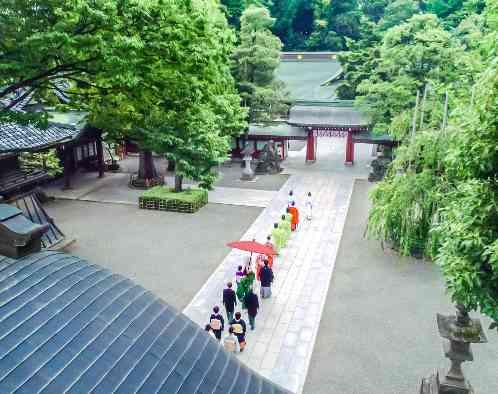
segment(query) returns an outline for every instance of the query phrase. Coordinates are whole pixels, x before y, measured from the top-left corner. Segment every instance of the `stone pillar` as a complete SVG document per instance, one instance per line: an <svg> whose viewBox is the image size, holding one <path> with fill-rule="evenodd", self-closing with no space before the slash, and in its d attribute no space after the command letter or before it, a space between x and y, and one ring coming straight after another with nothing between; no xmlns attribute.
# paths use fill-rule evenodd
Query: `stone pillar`
<svg viewBox="0 0 498 394"><path fill-rule="evenodd" d="M314 163L316 160L316 148L317 138L314 134L312 129L311 129L309 130L308 131L307 143L306 152L306 163Z"/></svg>
<svg viewBox="0 0 498 394"><path fill-rule="evenodd" d="M99 131L96 138L97 159L98 165L98 170L99 174L98 177L101 178L104 176L104 157L103 150L102 133Z"/></svg>
<svg viewBox="0 0 498 394"><path fill-rule="evenodd" d="M346 148L346 156L345 165L349 165L349 166L354 164L354 147L353 136L353 132L350 128L348 131L347 137Z"/></svg>

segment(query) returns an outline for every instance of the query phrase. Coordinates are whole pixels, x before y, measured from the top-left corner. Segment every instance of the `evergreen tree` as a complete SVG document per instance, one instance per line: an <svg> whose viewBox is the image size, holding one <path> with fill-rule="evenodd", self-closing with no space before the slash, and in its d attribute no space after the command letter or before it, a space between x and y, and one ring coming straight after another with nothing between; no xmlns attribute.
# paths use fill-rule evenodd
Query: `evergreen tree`
<svg viewBox="0 0 498 394"><path fill-rule="evenodd" d="M249 107L249 122L255 122L273 119L276 114L282 111L283 93L283 85L274 78L275 71L280 62L280 51L282 47L281 41L271 33L270 29L274 23L274 19L270 17L269 11L265 8L252 5L243 13L241 20L240 44L236 49L233 56L233 72L244 106Z"/></svg>
<svg viewBox="0 0 498 394"><path fill-rule="evenodd" d="M357 0L337 1L319 1L315 2L315 28L308 41L307 45L310 50L327 50L338 51L346 49L346 43L348 39L357 40L360 36L360 28L361 12Z"/></svg>
<svg viewBox="0 0 498 394"><path fill-rule="evenodd" d="M229 24L237 28L237 30L240 26L240 18L246 6L246 0L221 0L221 4L223 5Z"/></svg>

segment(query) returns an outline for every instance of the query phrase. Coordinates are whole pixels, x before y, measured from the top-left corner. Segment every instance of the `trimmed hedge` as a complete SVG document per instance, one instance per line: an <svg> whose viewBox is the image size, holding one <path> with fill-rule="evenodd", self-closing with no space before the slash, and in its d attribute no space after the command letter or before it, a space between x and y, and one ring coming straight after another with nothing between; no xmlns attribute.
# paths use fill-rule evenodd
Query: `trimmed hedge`
<svg viewBox="0 0 498 394"><path fill-rule="evenodd" d="M193 213L197 211L208 202L208 194L207 190L201 189L188 189L178 193L175 193L172 189L162 186L156 186L144 192L139 198L139 208L144 209L148 209L178 212L189 213Z"/></svg>

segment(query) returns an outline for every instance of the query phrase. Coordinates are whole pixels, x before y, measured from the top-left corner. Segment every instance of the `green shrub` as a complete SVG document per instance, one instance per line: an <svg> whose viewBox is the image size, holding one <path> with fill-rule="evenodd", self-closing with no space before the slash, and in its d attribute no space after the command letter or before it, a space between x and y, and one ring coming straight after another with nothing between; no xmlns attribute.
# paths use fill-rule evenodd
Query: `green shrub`
<svg viewBox="0 0 498 394"><path fill-rule="evenodd" d="M185 189L184 191L177 193L173 189L163 186L156 186L145 191L142 195L143 197L163 199L171 199L178 200L184 202L196 202L200 200L207 199L207 191L204 189Z"/></svg>
<svg viewBox="0 0 498 394"><path fill-rule="evenodd" d="M192 189L187 189L181 192L174 192L174 190L163 186L156 186L144 192L139 199L139 207L143 209L151 209L169 211L179 212L194 213L208 202L208 194L207 190L194 188Z"/></svg>

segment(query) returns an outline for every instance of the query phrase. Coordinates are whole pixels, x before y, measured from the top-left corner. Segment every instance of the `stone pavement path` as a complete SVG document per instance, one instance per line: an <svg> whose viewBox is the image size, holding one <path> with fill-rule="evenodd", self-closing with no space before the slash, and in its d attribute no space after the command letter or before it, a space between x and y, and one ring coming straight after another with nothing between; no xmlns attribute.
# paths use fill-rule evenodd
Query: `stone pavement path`
<svg viewBox="0 0 498 394"><path fill-rule="evenodd" d="M294 392L301 392L304 384L318 329L346 217L354 179L359 174L366 174L365 168L335 172L331 168L328 173L323 171L327 160L323 158L320 167L300 165L303 161L302 152L288 162L287 167L292 176L267 207L246 232L242 239L264 241L273 224L286 209L288 190L293 190L303 217L305 196L308 191L313 194L314 216L312 222L302 221L299 230L293 234L287 246L274 263L275 280L270 299L260 300L261 308L256 320L256 330L248 333L246 350L238 356L242 361L268 378ZM183 312L203 327L207 322L213 305L221 305L222 290L226 281L233 281L236 268L248 259L248 253L232 250ZM329 145L332 149L338 149L336 145Z"/></svg>

